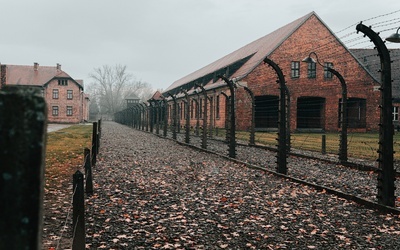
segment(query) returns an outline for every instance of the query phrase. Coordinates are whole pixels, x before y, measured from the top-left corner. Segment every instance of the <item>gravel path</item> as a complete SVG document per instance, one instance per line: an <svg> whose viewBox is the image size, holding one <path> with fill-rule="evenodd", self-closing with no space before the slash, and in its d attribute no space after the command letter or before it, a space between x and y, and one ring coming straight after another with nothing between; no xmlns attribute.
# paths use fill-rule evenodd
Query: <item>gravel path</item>
<svg viewBox="0 0 400 250"><path fill-rule="evenodd" d="M165 139L111 122L104 122L102 129L102 144L97 164L94 170L95 194L87 200L86 206L87 216L87 247L91 249L305 249L400 249L400 215L382 214L329 194L256 170L250 169L217 156L194 150ZM356 171L317 161L291 157L288 165L290 175L308 178L346 190L352 190L361 196L373 199L376 179L372 173ZM275 169L275 154L267 151L238 147L238 159L244 157L249 161ZM208 148L227 152L225 145L214 142ZM191 141L196 145L196 138Z"/></svg>

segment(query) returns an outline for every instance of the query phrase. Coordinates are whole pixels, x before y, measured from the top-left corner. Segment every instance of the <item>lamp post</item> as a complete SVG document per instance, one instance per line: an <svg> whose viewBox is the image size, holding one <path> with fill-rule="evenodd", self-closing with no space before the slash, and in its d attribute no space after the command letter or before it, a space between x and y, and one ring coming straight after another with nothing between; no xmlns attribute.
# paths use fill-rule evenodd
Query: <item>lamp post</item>
<svg viewBox="0 0 400 250"><path fill-rule="evenodd" d="M347 100L347 86L345 81L341 74L339 73L335 70L330 67L324 65L320 63L318 56L315 52L311 52L308 57L304 58L301 62L310 63L317 63L329 72L336 76L339 80L341 84L341 88L342 102L340 113L341 121L341 136L339 146L339 162L343 164L347 162L348 158L347 141L347 129L348 123ZM310 56L313 55L316 57L316 61Z"/></svg>
<svg viewBox="0 0 400 250"><path fill-rule="evenodd" d="M370 38L370 39L374 44L379 54L381 65L381 102L380 109L381 107L379 130L379 151L378 166L379 170L378 175L378 182L377 187L378 191L377 198L379 203L388 206L395 207L395 197L394 193L395 189L395 173L393 165L393 132L394 134L392 119L392 100L391 67L391 61L389 51L384 43L377 33L376 33L370 28L361 23L356 26L357 33L360 31ZM399 28L396 33L385 39L391 42L400 43Z"/></svg>
<svg viewBox="0 0 400 250"><path fill-rule="evenodd" d="M385 39L387 41L396 43L400 43L400 37L399 33L400 27L399 27L396 32Z"/></svg>

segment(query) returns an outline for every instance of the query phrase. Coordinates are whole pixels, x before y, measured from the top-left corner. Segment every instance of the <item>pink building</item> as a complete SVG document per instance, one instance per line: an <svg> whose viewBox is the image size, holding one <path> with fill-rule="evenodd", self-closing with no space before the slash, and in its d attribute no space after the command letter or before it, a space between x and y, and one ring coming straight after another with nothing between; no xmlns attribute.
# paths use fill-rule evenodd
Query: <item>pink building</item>
<svg viewBox="0 0 400 250"><path fill-rule="evenodd" d="M83 81L74 79L61 69L60 63L55 66L41 66L37 63L30 66L20 65L1 65L0 82L0 88L9 85L38 89L46 101L48 109L48 123L79 123L88 120L88 116L89 96L83 92Z"/></svg>

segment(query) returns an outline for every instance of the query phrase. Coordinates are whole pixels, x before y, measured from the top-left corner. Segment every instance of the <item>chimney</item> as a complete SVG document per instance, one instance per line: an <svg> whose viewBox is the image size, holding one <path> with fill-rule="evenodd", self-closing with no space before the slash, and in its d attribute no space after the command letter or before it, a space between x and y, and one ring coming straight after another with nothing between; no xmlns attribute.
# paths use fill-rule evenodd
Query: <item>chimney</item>
<svg viewBox="0 0 400 250"><path fill-rule="evenodd" d="M39 66L40 65L36 62L34 62L34 71L37 71Z"/></svg>
<svg viewBox="0 0 400 250"><path fill-rule="evenodd" d="M57 70L61 70L61 64L57 63L57 67L56 65Z"/></svg>

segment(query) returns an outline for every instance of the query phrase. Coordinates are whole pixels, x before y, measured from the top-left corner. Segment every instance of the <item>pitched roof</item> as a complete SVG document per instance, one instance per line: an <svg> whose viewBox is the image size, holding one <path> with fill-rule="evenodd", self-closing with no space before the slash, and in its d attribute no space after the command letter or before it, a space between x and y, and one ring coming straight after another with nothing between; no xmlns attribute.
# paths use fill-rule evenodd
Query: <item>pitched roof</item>
<svg viewBox="0 0 400 250"><path fill-rule="evenodd" d="M20 85L39 86L43 86L51 80L56 77L67 78L73 78L66 73L60 69L55 66L39 66L38 64L36 70L34 65L30 66L24 65L10 65L6 65L6 79L7 85ZM74 80L79 86L83 88L83 86L78 82Z"/></svg>
<svg viewBox="0 0 400 250"><path fill-rule="evenodd" d="M140 99L135 93L132 93L128 96L124 98L127 100L140 100Z"/></svg>
<svg viewBox="0 0 400 250"><path fill-rule="evenodd" d="M162 95L160 91L156 91L153 95L149 100L163 100L164 98L164 96Z"/></svg>
<svg viewBox="0 0 400 250"><path fill-rule="evenodd" d="M236 63L242 60L242 62L238 69L234 72L229 72L231 73L230 77L241 79L251 72L254 68L262 62L264 58L270 54L308 19L313 15L316 15L314 11L276 30L269 34L256 40L210 64L176 81L162 93L165 93L178 88L188 83L196 80L207 75L218 71Z"/></svg>
<svg viewBox="0 0 400 250"><path fill-rule="evenodd" d="M375 49L349 49L352 54L358 59L361 65L363 65L366 70L379 82L381 82L381 75L380 70L381 68L380 59L378 55L378 51ZM400 71L394 69L400 68L400 60L393 60L392 65L392 95L396 101L400 101ZM400 49L389 49L391 58L396 58L400 57Z"/></svg>

